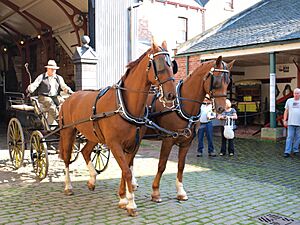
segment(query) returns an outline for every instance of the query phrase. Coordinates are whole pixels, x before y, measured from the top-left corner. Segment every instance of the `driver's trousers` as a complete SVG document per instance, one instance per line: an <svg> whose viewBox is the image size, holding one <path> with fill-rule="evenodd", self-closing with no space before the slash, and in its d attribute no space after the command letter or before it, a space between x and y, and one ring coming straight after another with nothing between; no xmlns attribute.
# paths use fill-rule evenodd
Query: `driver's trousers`
<svg viewBox="0 0 300 225"><path fill-rule="evenodd" d="M39 95L38 98L39 103L42 105L42 109L43 113L47 114L47 121L49 125L54 125L55 123L55 121L58 116L58 107L53 100L53 98L48 96ZM61 96L57 96L57 97L59 104L62 104L64 100Z"/></svg>

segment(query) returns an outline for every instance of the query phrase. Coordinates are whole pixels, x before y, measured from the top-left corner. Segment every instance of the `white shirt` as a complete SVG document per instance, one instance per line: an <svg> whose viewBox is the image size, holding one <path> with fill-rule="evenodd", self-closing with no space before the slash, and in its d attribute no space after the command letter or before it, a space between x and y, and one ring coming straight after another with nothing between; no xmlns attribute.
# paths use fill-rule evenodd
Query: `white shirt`
<svg viewBox="0 0 300 225"><path fill-rule="evenodd" d="M205 104L205 103L201 105L201 110L200 119L200 123L205 123L209 122L208 118L207 117L208 112L212 111L212 104L210 103Z"/></svg>
<svg viewBox="0 0 300 225"><path fill-rule="evenodd" d="M286 101L285 108L288 109L288 125L300 126L300 100L296 100L293 98L291 98Z"/></svg>

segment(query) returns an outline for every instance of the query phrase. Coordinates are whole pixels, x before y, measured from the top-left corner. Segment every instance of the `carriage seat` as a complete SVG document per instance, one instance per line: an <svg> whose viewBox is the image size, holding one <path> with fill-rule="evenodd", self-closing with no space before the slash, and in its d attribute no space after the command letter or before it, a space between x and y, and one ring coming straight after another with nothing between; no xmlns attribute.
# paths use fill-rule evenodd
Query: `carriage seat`
<svg viewBox="0 0 300 225"><path fill-rule="evenodd" d="M17 105L11 105L10 107L14 109L26 111L34 111L34 106L32 106L24 104L19 104Z"/></svg>

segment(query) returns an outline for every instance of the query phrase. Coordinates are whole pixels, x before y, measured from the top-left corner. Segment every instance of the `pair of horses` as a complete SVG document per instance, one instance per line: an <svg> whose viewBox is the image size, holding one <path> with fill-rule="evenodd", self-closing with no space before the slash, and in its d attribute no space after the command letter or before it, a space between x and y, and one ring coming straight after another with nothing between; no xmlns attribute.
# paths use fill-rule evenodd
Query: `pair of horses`
<svg viewBox="0 0 300 225"><path fill-rule="evenodd" d="M151 84L159 88L161 97L160 98L164 105L169 104L175 100L176 96L175 81L174 83L172 63L164 42L160 48L157 44L152 43L151 48L147 51L138 59L128 64L126 73L117 84L110 88L100 92L92 91L78 91L68 98L63 104L60 111L59 122L61 128L60 133L60 156L63 160L65 164L65 195L72 195L73 193L70 177L69 168L72 150L72 147L77 131L86 137L87 142L83 148L82 153L90 173L90 178L88 182L88 188L94 191L97 174L91 160L90 156L93 149L98 143L106 144L111 151L122 171L122 176L119 189L119 208L126 208L129 216L137 216L137 208L134 197L134 191L132 183L132 173L130 166L141 142L141 138L145 132L145 127L147 119L145 119L145 109ZM225 105L225 96L228 84L224 79L220 79L222 72L214 71L211 68L224 68L224 64L219 56L218 61L212 61L201 64L197 70L191 74L182 87L182 95L202 103L205 93L210 93L216 97L221 93L220 98L216 98L215 104L221 112ZM199 111L200 106L192 101L187 101L182 107L184 110L192 115ZM161 154L159 174L163 172L161 165L167 159L169 150L165 153L165 146L170 146L175 140L164 142ZM182 173L184 165L184 158L188 149L185 144L181 144L185 148L180 155L181 162L179 167L181 175L177 182L182 182ZM159 195L157 189L159 185L160 174L156 179L152 196L155 200ZM172 120L165 122L168 124L167 129L175 130L179 127L172 125L176 115L170 114ZM221 88L215 89L211 89L210 85L216 81L221 82ZM186 126L186 121L179 119L178 125ZM184 142L184 137L178 137L180 144ZM162 116L159 122L166 121ZM89 122L85 118L90 118ZM192 93L197 95L190 96ZM69 127L68 124L74 124ZM191 80L192 77L197 79Z"/></svg>

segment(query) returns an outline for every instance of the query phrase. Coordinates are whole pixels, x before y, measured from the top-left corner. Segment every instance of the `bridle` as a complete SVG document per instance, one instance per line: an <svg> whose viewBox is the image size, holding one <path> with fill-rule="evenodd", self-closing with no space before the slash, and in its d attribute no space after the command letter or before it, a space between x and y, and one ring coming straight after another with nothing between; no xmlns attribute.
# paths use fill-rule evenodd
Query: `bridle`
<svg viewBox="0 0 300 225"><path fill-rule="evenodd" d="M148 55L149 59L149 62L146 71L149 72L152 64L154 72L154 77L157 82L158 80L159 92L161 93L159 99L160 103L161 101L165 108L174 108L174 101L169 101L165 100L163 93L163 84L169 81L174 81L174 78L172 77L168 77L166 80L162 81L159 78L159 74L166 70L164 63L165 61L170 68L172 64L171 62L169 53L162 48L160 47L163 51L157 52L158 53L153 53ZM165 55L165 60L162 58L155 59L156 56L160 56L158 55ZM172 103L171 107L167 105L167 103Z"/></svg>
<svg viewBox="0 0 300 225"><path fill-rule="evenodd" d="M148 109L147 106L145 111L144 116L139 118L132 115L127 111L126 106L123 99L122 90L134 92L136 92L148 94L149 92L144 91L140 91L122 87L123 85L123 80L121 79L118 83L113 86L116 89L117 93L117 100L119 107L117 111L120 112L122 117L128 121L137 125L143 125L150 120L147 119L148 115ZM159 89L160 95L163 96L163 89L162 85L167 82L170 81L174 81L174 77L170 77L164 81L160 81L159 76L159 74L163 72L165 69L164 59L160 58L158 58L162 60L158 61L154 58L160 55L165 55L168 66L171 66L169 53L166 50L159 52L151 54L148 55L149 59L149 62L146 70L148 74L152 64L153 67L155 80L157 80L159 84ZM162 96L161 100L165 105L167 103Z"/></svg>
<svg viewBox="0 0 300 225"><path fill-rule="evenodd" d="M196 103L200 105L202 104L202 102L194 99L185 98L181 96L181 88L184 80L180 80L176 87L176 92L175 107L171 109L162 111L158 113L150 113L150 117L154 117L172 112L176 112L180 117L188 122L187 128L186 126L181 133L177 132L173 132L173 137L175 138L182 135L188 138L192 135L192 126L200 120L201 113L200 109L197 115L191 115L184 111L182 101L187 101ZM228 95L215 95L214 90L222 88L223 79L225 79L225 82L229 83L229 71L226 66L224 62L222 62L223 66L223 69L218 69L213 67L208 73L203 80L205 82L211 76L210 82L211 81L209 93L211 98L213 110L215 109L215 105L214 98L221 97L225 97ZM161 93L157 92L154 98L153 98L150 111L154 109L153 105L155 104L155 99L160 96ZM222 72L222 74L217 76L213 72ZM157 129L157 127L151 126ZM168 132L163 131L166 133Z"/></svg>
<svg viewBox="0 0 300 225"><path fill-rule="evenodd" d="M224 82L229 83L231 79L230 75L230 71L227 69L226 65L222 60L223 69L219 69L214 67L212 67L208 74L205 78L204 80L207 80L210 76L210 85L209 94L212 102L212 106L213 112L215 109L215 98L223 97L227 97L227 93L220 94L216 95L214 91L222 88L223 78L224 80ZM221 75L217 75L219 76L214 75L215 72L221 72Z"/></svg>

